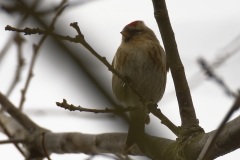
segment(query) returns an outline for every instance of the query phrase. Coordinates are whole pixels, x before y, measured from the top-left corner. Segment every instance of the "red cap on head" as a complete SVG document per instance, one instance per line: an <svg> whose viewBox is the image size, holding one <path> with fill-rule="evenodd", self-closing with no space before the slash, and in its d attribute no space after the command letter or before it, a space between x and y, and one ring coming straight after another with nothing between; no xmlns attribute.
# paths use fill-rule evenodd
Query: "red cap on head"
<svg viewBox="0 0 240 160"><path fill-rule="evenodd" d="M139 21L134 21L132 22L125 26L131 26L135 27Z"/></svg>

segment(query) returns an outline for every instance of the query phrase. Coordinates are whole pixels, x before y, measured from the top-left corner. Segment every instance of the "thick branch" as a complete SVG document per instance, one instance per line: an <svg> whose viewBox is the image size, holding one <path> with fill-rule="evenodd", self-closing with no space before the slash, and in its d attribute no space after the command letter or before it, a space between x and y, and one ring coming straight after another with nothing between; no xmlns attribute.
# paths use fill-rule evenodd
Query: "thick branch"
<svg viewBox="0 0 240 160"><path fill-rule="evenodd" d="M109 133L94 135L90 134L74 133L59 133L45 132L44 141L44 145L46 150L48 154L55 153L59 154L70 153L74 153L97 154L103 153L122 154L122 145L124 144L127 133ZM190 136L184 141L175 141L167 139L146 135L145 140L145 148L144 152L146 157L147 156L153 159L170 160L181 159L196 159L210 136L214 135L216 131L214 131L205 134L203 133L196 136ZM217 141L213 151L210 158L215 158L230 152L240 147L240 142L238 141L240 138L240 128L238 124L240 123L240 115L239 117L230 122L226 124ZM45 155L42 144L42 135L36 136L33 134L28 134L30 141L28 141L28 145L30 145L32 149L36 150L43 155ZM19 132L26 130L21 127L15 127L20 124L18 122L14 123L10 123L5 123L7 128L11 131L11 134L16 134L15 138L23 138L17 136ZM131 155L137 155L144 156L135 145L129 153Z"/></svg>
<svg viewBox="0 0 240 160"><path fill-rule="evenodd" d="M172 28L170 22L167 9L165 2L165 0L153 0L154 12L155 18L157 22L163 41L167 56L168 63L169 63L174 83L177 97L179 106L180 114L182 122L182 127L186 128L192 126L198 126L198 120L196 116L190 92L186 78L183 65L180 58L178 51L177 46Z"/></svg>

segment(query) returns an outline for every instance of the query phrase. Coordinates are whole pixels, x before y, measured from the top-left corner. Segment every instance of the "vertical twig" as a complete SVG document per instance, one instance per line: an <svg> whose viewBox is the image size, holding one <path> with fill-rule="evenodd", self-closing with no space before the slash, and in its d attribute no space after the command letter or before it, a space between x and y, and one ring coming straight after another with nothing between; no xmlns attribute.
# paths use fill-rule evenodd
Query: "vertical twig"
<svg viewBox="0 0 240 160"><path fill-rule="evenodd" d="M26 98L25 97L27 91L31 78L33 75L33 70L36 58L39 52L39 50L43 43L46 38L47 38L48 34L44 34L40 41L38 45L34 44L33 45L33 56L31 61L29 70L26 82L23 91L22 89L22 94L19 106L19 109L22 110L23 104ZM50 34L54 28L54 24L59 16L65 8L64 6L63 8L64 4L68 1L64 0L63 0L59 6L60 9L59 9L51 23L47 30Z"/></svg>
<svg viewBox="0 0 240 160"><path fill-rule="evenodd" d="M48 160L51 160L47 152L45 145L45 132L42 132L42 147L46 157L47 157Z"/></svg>
<svg viewBox="0 0 240 160"><path fill-rule="evenodd" d="M21 70L24 65L24 60L22 54L22 44L25 40L20 34L16 34L15 39L14 39L16 44L17 44L18 51L17 54L18 64L15 74L15 76L6 94L7 97L10 96L11 93L14 88L19 81L20 80Z"/></svg>

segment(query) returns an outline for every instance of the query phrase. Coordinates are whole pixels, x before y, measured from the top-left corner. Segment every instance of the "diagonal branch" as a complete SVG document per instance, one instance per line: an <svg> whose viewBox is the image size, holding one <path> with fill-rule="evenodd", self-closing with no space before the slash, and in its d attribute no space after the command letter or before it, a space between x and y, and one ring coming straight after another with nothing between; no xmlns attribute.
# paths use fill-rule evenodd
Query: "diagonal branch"
<svg viewBox="0 0 240 160"><path fill-rule="evenodd" d="M236 112L237 108L238 110L240 106L240 96L239 94L235 101L233 105L223 120L215 133L213 135L211 140L210 138L210 142L208 145L206 142L206 144L202 150L201 154L199 156L198 160L206 160L210 159L211 154L214 147L214 144L215 146L217 140L220 135L221 131L223 130L225 125L235 110Z"/></svg>
<svg viewBox="0 0 240 160"><path fill-rule="evenodd" d="M175 40L174 33L171 26L166 5L165 0L152 0L154 9L154 15L158 25L163 41L167 56L167 60L171 70L172 76L174 83L178 102L179 106L179 109L183 128L187 128L191 126L197 126L198 128L198 120L196 116L190 92L186 78L184 70L184 67L181 61L178 51L177 45Z"/></svg>
<svg viewBox="0 0 240 160"><path fill-rule="evenodd" d="M179 127L178 127L171 122L161 111L160 109L156 107L151 106L147 108L149 109L149 111L155 116L161 120L161 123L168 127L178 138L179 136Z"/></svg>
<svg viewBox="0 0 240 160"><path fill-rule="evenodd" d="M9 114L18 122L23 126L25 130L29 132L27 133L32 133L39 128L38 125L37 125L30 119L24 114L19 111L1 92L0 91L0 103L4 109Z"/></svg>
<svg viewBox="0 0 240 160"><path fill-rule="evenodd" d="M207 61L203 58L199 58L198 61L198 63L203 71L204 71L207 77L213 80L223 89L226 94L227 95L231 97L237 98L237 94L232 91L231 90L225 82L214 72L213 67L210 66L212 65L209 65ZM223 59L220 61L222 64ZM219 64L218 62L217 64Z"/></svg>
<svg viewBox="0 0 240 160"><path fill-rule="evenodd" d="M11 134L5 126L5 125L2 121L0 117L0 126L5 134L10 138L12 138L12 135ZM26 157L25 153L19 145L15 142L10 142L13 143L15 146L24 157ZM0 143L1 144L3 144L1 140Z"/></svg>

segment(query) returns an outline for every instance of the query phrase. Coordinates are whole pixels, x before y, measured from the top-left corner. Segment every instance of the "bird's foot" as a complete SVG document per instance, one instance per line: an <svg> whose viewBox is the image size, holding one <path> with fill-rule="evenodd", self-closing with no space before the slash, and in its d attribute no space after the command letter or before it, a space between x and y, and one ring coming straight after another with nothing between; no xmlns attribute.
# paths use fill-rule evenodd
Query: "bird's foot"
<svg viewBox="0 0 240 160"><path fill-rule="evenodd" d="M150 108L157 108L158 105L156 103L152 103L154 102L150 100L151 101L146 101L143 106L144 106L148 113L150 113L150 110L149 112Z"/></svg>

